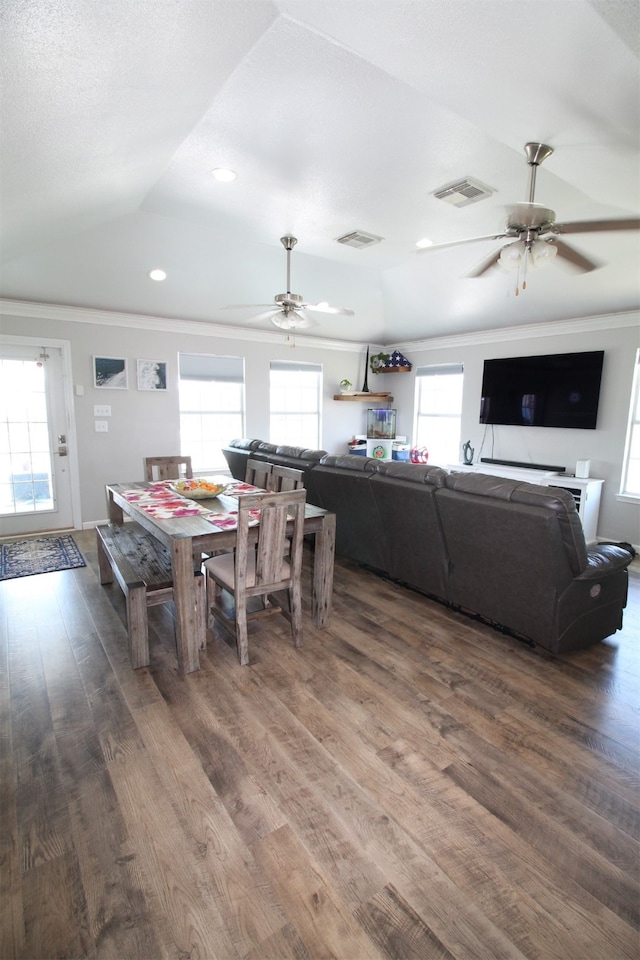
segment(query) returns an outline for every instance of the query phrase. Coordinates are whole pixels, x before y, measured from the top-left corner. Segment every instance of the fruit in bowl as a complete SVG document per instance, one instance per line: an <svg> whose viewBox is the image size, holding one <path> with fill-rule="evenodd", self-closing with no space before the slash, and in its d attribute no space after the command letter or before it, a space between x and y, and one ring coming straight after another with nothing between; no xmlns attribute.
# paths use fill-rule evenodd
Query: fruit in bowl
<svg viewBox="0 0 640 960"><path fill-rule="evenodd" d="M177 493L185 497L192 499L204 499L216 497L224 493L227 488L228 484L212 480L208 480L204 478L195 478L191 479L179 480L172 483L172 489Z"/></svg>

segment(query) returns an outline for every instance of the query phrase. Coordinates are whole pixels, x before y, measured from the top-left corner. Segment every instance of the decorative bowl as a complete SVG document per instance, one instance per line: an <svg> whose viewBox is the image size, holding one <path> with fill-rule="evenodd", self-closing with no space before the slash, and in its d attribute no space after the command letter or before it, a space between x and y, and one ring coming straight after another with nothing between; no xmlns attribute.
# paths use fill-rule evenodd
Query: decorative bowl
<svg viewBox="0 0 640 960"><path fill-rule="evenodd" d="M222 494L226 491L229 484L210 481L205 478L195 478L191 479L179 480L172 483L171 487L175 493L190 499L207 499L214 498Z"/></svg>

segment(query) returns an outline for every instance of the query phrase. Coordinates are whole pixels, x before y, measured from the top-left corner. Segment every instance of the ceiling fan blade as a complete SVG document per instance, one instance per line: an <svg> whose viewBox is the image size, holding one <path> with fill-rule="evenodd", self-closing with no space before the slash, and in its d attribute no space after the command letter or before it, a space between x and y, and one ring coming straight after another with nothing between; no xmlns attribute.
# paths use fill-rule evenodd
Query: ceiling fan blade
<svg viewBox="0 0 640 960"><path fill-rule="evenodd" d="M482 276L492 267L498 263L503 248L500 247L479 263L475 268L465 275L465 278L477 278Z"/></svg>
<svg viewBox="0 0 640 960"><path fill-rule="evenodd" d="M257 304L253 304L237 304L227 305L220 307L221 310L242 309L249 309L266 308L271 306L275 309L277 304L269 304L263 303Z"/></svg>
<svg viewBox="0 0 640 960"><path fill-rule="evenodd" d="M551 241L557 250L557 255L569 264L573 266L578 272L590 272L600 267L602 265L588 258L567 244L562 241L556 239Z"/></svg>
<svg viewBox="0 0 640 960"><path fill-rule="evenodd" d="M482 241L492 240L493 241L507 238L511 235L505 233L495 234L475 237L452 241L421 247L417 252L421 254L439 250L459 245Z"/></svg>
<svg viewBox="0 0 640 960"><path fill-rule="evenodd" d="M334 315L344 315L353 316L354 312L352 309L332 306L329 304L324 302L320 302L317 304L305 303L304 308L311 311Z"/></svg>
<svg viewBox="0 0 640 960"><path fill-rule="evenodd" d="M557 223L552 227L550 232L564 234L579 233L617 231L624 230L635 230L640 229L640 218L629 218L627 219L618 219L595 221L581 221L562 223Z"/></svg>
<svg viewBox="0 0 640 960"><path fill-rule="evenodd" d="M244 322L248 323L257 322L270 319L274 316L283 312L278 308L275 307L271 309L256 315L254 315L246 319Z"/></svg>

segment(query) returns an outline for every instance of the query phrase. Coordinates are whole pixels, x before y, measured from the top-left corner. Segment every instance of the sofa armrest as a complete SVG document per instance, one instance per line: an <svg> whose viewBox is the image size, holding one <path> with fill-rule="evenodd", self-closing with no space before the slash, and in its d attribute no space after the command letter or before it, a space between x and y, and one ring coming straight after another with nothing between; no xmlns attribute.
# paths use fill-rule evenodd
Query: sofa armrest
<svg viewBox="0 0 640 960"><path fill-rule="evenodd" d="M626 569L634 558L634 550L630 550L621 544L601 543L590 548L587 555L587 567L575 579L582 580L598 579L605 575Z"/></svg>

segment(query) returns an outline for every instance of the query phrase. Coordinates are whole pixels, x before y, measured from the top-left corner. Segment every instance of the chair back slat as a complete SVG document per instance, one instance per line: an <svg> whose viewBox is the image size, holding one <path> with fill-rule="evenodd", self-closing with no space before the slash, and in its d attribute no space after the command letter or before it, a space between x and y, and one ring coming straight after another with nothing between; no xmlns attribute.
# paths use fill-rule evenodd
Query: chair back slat
<svg viewBox="0 0 640 960"><path fill-rule="evenodd" d="M245 482L265 490L268 489L269 479L274 464L267 461L261 461L249 458L246 464Z"/></svg>
<svg viewBox="0 0 640 960"><path fill-rule="evenodd" d="M268 489L275 492L290 491L304 488L304 471L288 466L274 464L271 471L268 481Z"/></svg>
<svg viewBox="0 0 640 960"><path fill-rule="evenodd" d="M190 456L177 456L151 457L144 458L145 480L150 481L158 480L189 479L193 478L192 462Z"/></svg>

